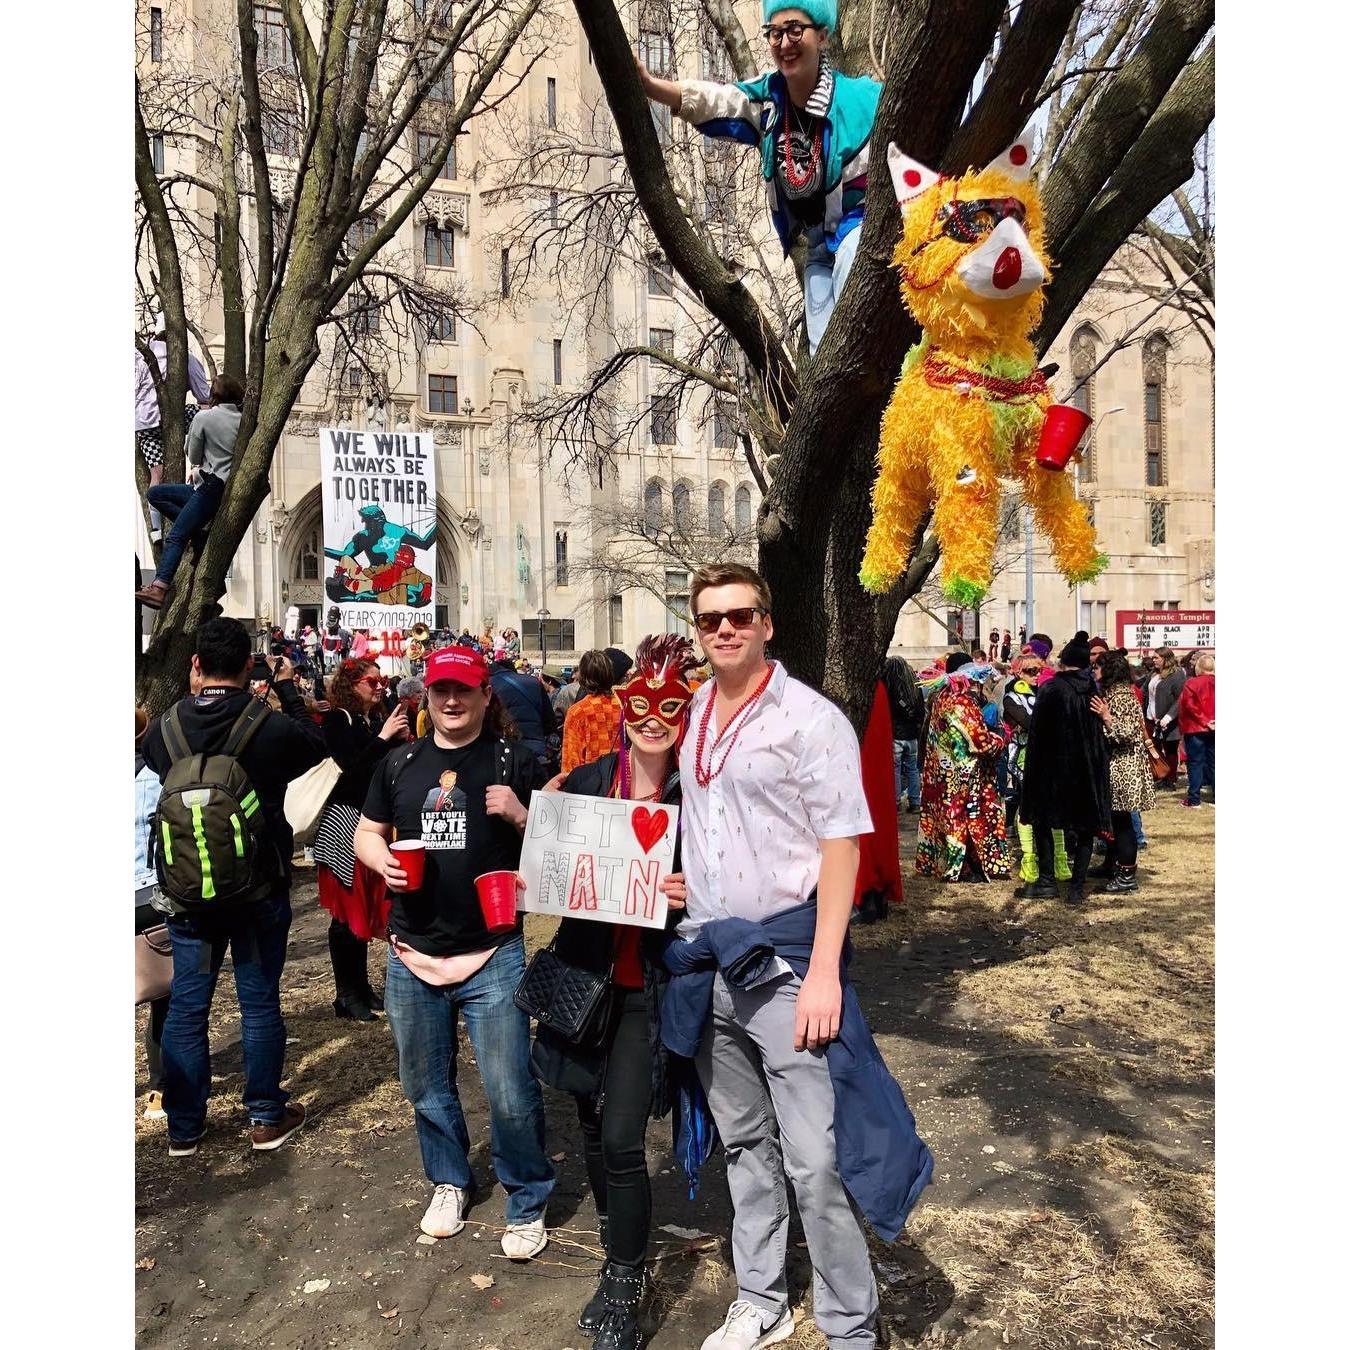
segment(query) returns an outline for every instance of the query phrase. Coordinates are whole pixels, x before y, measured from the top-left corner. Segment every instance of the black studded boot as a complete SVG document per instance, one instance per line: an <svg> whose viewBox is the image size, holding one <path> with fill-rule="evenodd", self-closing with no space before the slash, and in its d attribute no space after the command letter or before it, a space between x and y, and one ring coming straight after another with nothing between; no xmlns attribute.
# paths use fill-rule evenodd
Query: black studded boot
<svg viewBox="0 0 1350 1350"><path fill-rule="evenodd" d="M1104 889L1105 894L1124 894L1133 893L1138 890L1137 871L1137 866L1128 866L1117 866L1113 877Z"/></svg>
<svg viewBox="0 0 1350 1350"><path fill-rule="evenodd" d="M594 1335L598 1329L605 1312L604 1292L606 1275L609 1268L609 1262L607 1258L602 1267L599 1281L593 1294L584 1307L578 1319L578 1327ZM599 1238L602 1249L607 1249L607 1215L598 1215Z"/></svg>
<svg viewBox="0 0 1350 1350"><path fill-rule="evenodd" d="M605 1302L605 1311L594 1340L595 1350L638 1350L644 1342L639 1322L640 1306L647 1287L645 1262L627 1266L610 1260L601 1283Z"/></svg>

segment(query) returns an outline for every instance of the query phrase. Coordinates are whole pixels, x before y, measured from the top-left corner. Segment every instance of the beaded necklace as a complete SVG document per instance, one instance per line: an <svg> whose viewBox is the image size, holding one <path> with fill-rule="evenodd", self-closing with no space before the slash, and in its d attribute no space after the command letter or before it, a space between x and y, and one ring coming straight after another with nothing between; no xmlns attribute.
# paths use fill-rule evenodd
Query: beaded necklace
<svg viewBox="0 0 1350 1350"><path fill-rule="evenodd" d="M809 186L817 174L823 150L823 122L818 121L812 131L807 123L798 121L797 129L807 141L809 158L805 168L798 169L792 151L792 136L795 111L789 101L788 108L788 127L784 137L784 174L786 182L791 188L799 191Z"/></svg>
<svg viewBox="0 0 1350 1350"><path fill-rule="evenodd" d="M709 750L705 767L704 751L716 696L715 682L701 719L696 747L695 778L700 787L707 788L723 771L745 723L746 715L762 696L771 680L776 662L769 662L765 675L759 685L736 710L717 736ZM735 729L720 762L714 765L717 749L734 727Z"/></svg>
<svg viewBox="0 0 1350 1350"><path fill-rule="evenodd" d="M632 777L629 747L625 740L619 750L619 771L616 777L613 790L620 799L646 802L659 800L664 790L664 783L653 792L636 798L632 796Z"/></svg>

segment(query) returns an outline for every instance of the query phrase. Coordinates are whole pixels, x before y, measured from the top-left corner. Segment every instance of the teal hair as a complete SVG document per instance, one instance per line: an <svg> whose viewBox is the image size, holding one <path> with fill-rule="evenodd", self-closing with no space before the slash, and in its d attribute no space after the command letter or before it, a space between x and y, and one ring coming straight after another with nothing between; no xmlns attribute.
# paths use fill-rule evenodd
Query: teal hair
<svg viewBox="0 0 1350 1350"><path fill-rule="evenodd" d="M806 14L811 21L834 32L837 27L837 0L763 0L763 19L767 24L776 14L789 9L796 9Z"/></svg>

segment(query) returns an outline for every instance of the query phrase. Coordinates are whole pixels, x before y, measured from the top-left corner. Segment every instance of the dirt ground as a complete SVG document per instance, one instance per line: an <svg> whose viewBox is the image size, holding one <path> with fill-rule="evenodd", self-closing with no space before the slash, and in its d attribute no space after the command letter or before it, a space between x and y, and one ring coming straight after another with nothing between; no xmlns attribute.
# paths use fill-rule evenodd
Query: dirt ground
<svg viewBox="0 0 1350 1350"><path fill-rule="evenodd" d="M894 1345L1201 1348L1213 1344L1213 842L1214 810L1185 811L1174 793L1145 818L1151 846L1140 857L1141 892L1123 900L1097 895L1084 912L1012 899L1013 882L945 887L912 876L913 817L902 817L906 902L879 925L854 929L853 977L883 1054L901 1082L936 1161L935 1178L896 1245L873 1242L884 1317ZM466 1040L460 1078L481 1190L464 1233L440 1243L419 1237L417 1222L429 1196L386 1022L358 1026L333 1019L324 915L302 879L283 989L290 1091L309 1107L309 1124L276 1154L251 1152L240 1105L239 1022L227 966L213 1017L213 1091L206 1139L195 1158L169 1160L164 1125L135 1117L137 1344L145 1350L203 1347L579 1350L590 1342L574 1325L601 1261L571 1101L546 1091L550 1145L560 1176L547 1216L553 1241L536 1261L518 1266L499 1255L504 1196L489 1171L485 1106ZM672 1163L669 1122L658 1122L647 1136L654 1191L654 1350L698 1347L736 1293L729 1263L729 1212L721 1156L709 1163L699 1195L691 1202ZM825 1346L810 1318L810 1266L795 1217L789 1272L799 1327L788 1347ZM143 1010L137 1020L137 1093L144 1092ZM372 975L382 981L382 954L372 954ZM547 940L548 920L528 940Z"/></svg>

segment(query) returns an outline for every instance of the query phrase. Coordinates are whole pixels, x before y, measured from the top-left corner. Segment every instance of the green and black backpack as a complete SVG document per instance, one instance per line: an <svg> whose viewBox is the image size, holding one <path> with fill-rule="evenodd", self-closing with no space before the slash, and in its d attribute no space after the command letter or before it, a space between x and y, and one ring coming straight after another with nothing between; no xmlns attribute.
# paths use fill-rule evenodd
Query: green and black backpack
<svg viewBox="0 0 1350 1350"><path fill-rule="evenodd" d="M267 705L251 698L247 707L235 721L219 754L193 754L183 734L177 705L164 716L160 726L172 766L165 776L152 828L159 888L173 913L205 913L222 905L260 901L273 893L284 872L277 849L267 836L259 797L239 758L271 711Z"/></svg>

